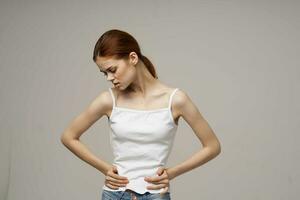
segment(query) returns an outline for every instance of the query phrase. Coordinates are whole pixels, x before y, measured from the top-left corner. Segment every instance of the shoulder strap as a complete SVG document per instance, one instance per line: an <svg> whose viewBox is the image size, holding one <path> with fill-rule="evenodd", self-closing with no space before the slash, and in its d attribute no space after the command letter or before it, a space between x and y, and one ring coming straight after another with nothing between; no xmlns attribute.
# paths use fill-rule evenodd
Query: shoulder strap
<svg viewBox="0 0 300 200"><path fill-rule="evenodd" d="M111 88L109 88L109 91L111 95L113 103L113 107L115 107L115 98Z"/></svg>
<svg viewBox="0 0 300 200"><path fill-rule="evenodd" d="M175 88L172 92L169 99L169 106L168 106L170 110L171 106L173 97L175 93L178 89L179 88Z"/></svg>

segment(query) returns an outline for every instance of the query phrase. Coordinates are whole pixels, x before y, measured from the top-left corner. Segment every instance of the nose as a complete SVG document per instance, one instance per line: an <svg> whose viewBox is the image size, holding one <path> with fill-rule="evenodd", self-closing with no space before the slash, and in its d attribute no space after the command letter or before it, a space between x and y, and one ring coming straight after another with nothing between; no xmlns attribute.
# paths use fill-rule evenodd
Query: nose
<svg viewBox="0 0 300 200"><path fill-rule="evenodd" d="M107 76L107 81L112 81L110 80L114 79L110 74L109 72Z"/></svg>

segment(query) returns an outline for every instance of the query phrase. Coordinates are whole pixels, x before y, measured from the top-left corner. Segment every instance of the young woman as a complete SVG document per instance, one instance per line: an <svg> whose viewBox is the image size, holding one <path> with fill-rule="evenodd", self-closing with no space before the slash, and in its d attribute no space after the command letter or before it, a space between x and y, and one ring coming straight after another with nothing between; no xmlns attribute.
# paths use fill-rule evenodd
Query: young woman
<svg viewBox="0 0 300 200"><path fill-rule="evenodd" d="M171 88L159 80L154 67L148 58L143 55L137 42L129 33L120 30L114 29L106 32L99 38L95 46L93 57L94 61L107 80L112 82L114 87L100 93L90 104L84 112L77 116L61 136L62 143L77 156L97 169L105 175L105 182L102 189L102 200L114 199L118 200L141 199L146 200L171 199L170 181L176 177L203 164L217 156L220 152L220 144L215 134L187 94L179 88ZM203 145L202 149L186 161L176 166L167 168L165 166L172 147L180 116L187 122ZM106 114L110 128L110 143L112 147L114 158L113 164L107 163L93 155L80 141L79 137L94 123Z"/></svg>

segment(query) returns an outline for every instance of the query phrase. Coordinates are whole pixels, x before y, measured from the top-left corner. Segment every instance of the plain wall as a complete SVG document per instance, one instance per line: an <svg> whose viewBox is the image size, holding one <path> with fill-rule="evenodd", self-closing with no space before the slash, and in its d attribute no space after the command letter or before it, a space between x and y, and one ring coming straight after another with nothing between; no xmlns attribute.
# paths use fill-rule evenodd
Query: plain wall
<svg viewBox="0 0 300 200"><path fill-rule="evenodd" d="M78 158L62 145L60 138L62 132L77 115L101 92L112 86L99 71L92 59L93 48L100 35L106 31L114 28L126 31L133 35L138 41L144 54L152 61L156 68L160 80L172 87L177 87L185 91L197 106L214 131L222 145L222 151L218 157L199 167L173 179L171 183L173 200L187 199L224 200L261 200L298 199L300 182L299 148L300 108L299 104L300 78L299 60L300 6L299 1L218 1L214 0L200 1L110 1L29 1L2 0L0 4L0 85L1 89L0 140L1 169L0 174L0 199L6 200L101 199L101 192L104 181L103 174ZM170 167L182 162L203 147L186 122L181 118L174 145L168 163ZM112 162L112 154L109 144L107 118L103 117L92 126L80 139L96 155L108 162Z"/></svg>

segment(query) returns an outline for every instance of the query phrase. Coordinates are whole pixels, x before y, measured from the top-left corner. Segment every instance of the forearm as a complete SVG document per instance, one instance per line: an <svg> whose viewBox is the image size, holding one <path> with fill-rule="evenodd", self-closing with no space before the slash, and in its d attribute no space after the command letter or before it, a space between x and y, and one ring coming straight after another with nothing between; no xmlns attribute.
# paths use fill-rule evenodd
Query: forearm
<svg viewBox="0 0 300 200"><path fill-rule="evenodd" d="M180 164L170 168L168 168L168 174L170 178L170 180L176 177L193 169L200 166L217 156L220 152L208 147L205 147L203 148L188 159L183 162Z"/></svg>
<svg viewBox="0 0 300 200"><path fill-rule="evenodd" d="M110 166L110 165L97 157L93 154L92 153L79 139L69 139L68 141L64 140L62 140L62 142L64 145L65 146L78 157L87 163L94 167L100 171L105 175L108 170Z"/></svg>

